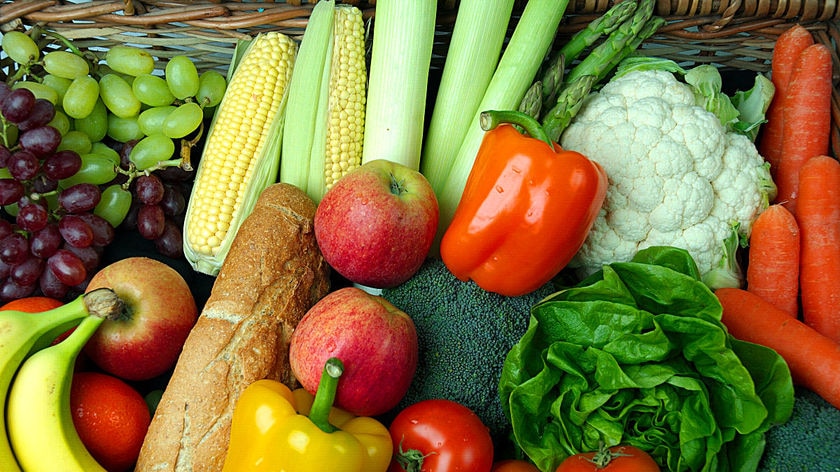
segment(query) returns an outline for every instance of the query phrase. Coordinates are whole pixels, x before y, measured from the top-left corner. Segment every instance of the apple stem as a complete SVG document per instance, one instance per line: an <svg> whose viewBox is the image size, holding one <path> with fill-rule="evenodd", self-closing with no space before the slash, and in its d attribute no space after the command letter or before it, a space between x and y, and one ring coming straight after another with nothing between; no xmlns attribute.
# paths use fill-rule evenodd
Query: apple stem
<svg viewBox="0 0 840 472"><path fill-rule="evenodd" d="M329 422L329 416L330 410L334 403L339 379L343 372L344 366L340 359L333 357L326 361L313 401L309 416L310 421L323 431L327 433L335 432L338 429Z"/></svg>
<svg viewBox="0 0 840 472"><path fill-rule="evenodd" d="M125 306L124 302L112 289L102 287L83 294L84 304L89 314L96 316L100 318L114 320L118 318L123 311Z"/></svg>

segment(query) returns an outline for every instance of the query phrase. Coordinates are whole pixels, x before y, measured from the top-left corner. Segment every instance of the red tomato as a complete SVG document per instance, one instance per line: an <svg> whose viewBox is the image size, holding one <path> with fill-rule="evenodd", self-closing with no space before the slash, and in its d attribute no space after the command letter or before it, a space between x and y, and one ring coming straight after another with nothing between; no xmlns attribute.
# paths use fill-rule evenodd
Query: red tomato
<svg viewBox="0 0 840 472"><path fill-rule="evenodd" d="M557 468L555 472L660 472L660 467L648 453L636 447L627 445L613 447L600 451L575 454L564 460Z"/></svg>
<svg viewBox="0 0 840 472"><path fill-rule="evenodd" d="M389 428L394 445L395 459L391 465L390 472L402 472L406 470L414 470L421 472L489 472L493 464L493 442L488 429L473 411L457 402L441 399L433 399L421 401L406 408L396 415ZM418 462L422 459L422 466L414 469L404 468L398 461L397 456L408 458L412 457Z"/></svg>
<svg viewBox="0 0 840 472"><path fill-rule="evenodd" d="M538 468L532 463L522 460L509 459L496 462L490 472L540 472Z"/></svg>

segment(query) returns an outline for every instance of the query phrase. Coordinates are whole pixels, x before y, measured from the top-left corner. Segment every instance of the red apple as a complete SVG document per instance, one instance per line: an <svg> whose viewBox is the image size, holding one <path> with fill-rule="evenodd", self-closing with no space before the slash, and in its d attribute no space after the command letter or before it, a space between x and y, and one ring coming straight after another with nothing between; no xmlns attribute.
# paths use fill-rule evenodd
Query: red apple
<svg viewBox="0 0 840 472"><path fill-rule="evenodd" d="M196 303L188 284L177 271L161 261L144 257L130 257L110 264L99 270L92 278L86 290L90 291L96 288L109 287L125 302L125 310L118 320L105 320L87 344L84 351L90 359L103 370L125 380L147 380L162 374L173 367L182 349L184 343L198 316Z"/></svg>
<svg viewBox="0 0 840 472"><path fill-rule="evenodd" d="M403 165L385 160L373 160L355 169L344 176L329 189L318 206L314 219L315 236L325 259L339 274L354 283L375 288L393 287L409 279L420 267L427 256L436 234L439 214L438 202L429 182L421 173Z"/></svg>
<svg viewBox="0 0 840 472"><path fill-rule="evenodd" d="M292 371L302 386L312 394L316 391L324 365L329 358L336 357L343 362L345 369L339 381L334 405L359 416L372 416L384 413L396 406L406 393L416 371L418 356L418 342L414 323L408 315L380 296L372 295L356 287L345 287L329 293L311 308L301 320L291 337L289 358Z"/></svg>

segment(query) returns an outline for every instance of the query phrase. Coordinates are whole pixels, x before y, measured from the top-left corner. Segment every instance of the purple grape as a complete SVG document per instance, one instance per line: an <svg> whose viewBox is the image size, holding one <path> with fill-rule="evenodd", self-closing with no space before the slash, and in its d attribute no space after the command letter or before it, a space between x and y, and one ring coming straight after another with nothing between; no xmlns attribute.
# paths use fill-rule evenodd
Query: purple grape
<svg viewBox="0 0 840 472"><path fill-rule="evenodd" d="M22 183L13 178L4 178L0 180L0 205L4 206L15 203L21 199L25 193L25 189Z"/></svg>
<svg viewBox="0 0 840 472"><path fill-rule="evenodd" d="M153 174L148 175L140 175L134 182L134 194L141 203L148 205L156 205L161 202L164 196L165 190L163 183L158 177Z"/></svg>
<svg viewBox="0 0 840 472"><path fill-rule="evenodd" d="M60 131L52 126L41 126L27 130L19 136L19 145L24 149L29 151L38 156L43 157L56 151L62 139Z"/></svg>
<svg viewBox="0 0 840 472"><path fill-rule="evenodd" d="M40 169L40 162L37 156L32 152L24 148L13 153L9 158L7 162L7 167L12 177L20 181L25 181L34 178Z"/></svg>
<svg viewBox="0 0 840 472"><path fill-rule="evenodd" d="M29 232L36 232L47 226L49 216L47 208L42 204L32 201L25 197L19 205L18 213L16 217L16 224L22 229Z"/></svg>
<svg viewBox="0 0 840 472"><path fill-rule="evenodd" d="M0 218L0 239L4 238L12 233L14 230L12 223L5 219Z"/></svg>
<svg viewBox="0 0 840 472"><path fill-rule="evenodd" d="M159 204L163 207L164 213L168 216L178 216L184 214L187 206L187 199L183 192L179 188L174 185L166 185L164 195Z"/></svg>
<svg viewBox="0 0 840 472"><path fill-rule="evenodd" d="M153 240L158 238L163 234L165 227L165 216L161 205L141 205L138 211L137 218L137 230L140 235L146 239Z"/></svg>
<svg viewBox="0 0 840 472"><path fill-rule="evenodd" d="M67 243L63 249L71 252L77 256L82 262L87 272L90 273L94 272L99 266L101 259L101 254L94 246L90 246L82 248L73 247L68 244Z"/></svg>
<svg viewBox="0 0 840 472"><path fill-rule="evenodd" d="M166 220L165 227L163 233L154 241L156 249L162 255L172 258L184 258L182 232L180 227L170 220Z"/></svg>
<svg viewBox="0 0 840 472"><path fill-rule="evenodd" d="M25 88L19 88L13 90L0 101L0 111L8 121L16 124L21 122L28 118L34 105L36 99L34 93Z"/></svg>
<svg viewBox="0 0 840 472"><path fill-rule="evenodd" d="M82 161L80 156L77 152L70 150L62 150L44 158L42 166L44 175L50 179L55 180L60 180L68 178L72 176L78 172L82 165Z"/></svg>
<svg viewBox="0 0 840 472"><path fill-rule="evenodd" d="M23 121L18 124L18 128L23 131L47 125L55 116L55 106L48 100L41 98L37 98L32 108L31 114Z"/></svg>
<svg viewBox="0 0 840 472"><path fill-rule="evenodd" d="M60 249L47 259L47 266L56 278L61 283L70 287L77 285L83 282L87 276L87 271L82 261L77 255L66 249Z"/></svg>
<svg viewBox="0 0 840 472"><path fill-rule="evenodd" d="M63 241L57 223L49 223L45 228L33 233L30 239L30 252L33 256L45 259L52 255L61 247Z"/></svg>
<svg viewBox="0 0 840 472"><path fill-rule="evenodd" d="M90 246L93 242L94 237L92 228L82 219L76 215L68 214L60 218L58 224L59 232L66 243L76 247L85 247ZM71 286L76 284L67 284Z"/></svg>
<svg viewBox="0 0 840 472"><path fill-rule="evenodd" d="M17 283L11 278L7 278L0 286L0 300L7 302L27 297L33 294L37 284L27 285L21 285Z"/></svg>
<svg viewBox="0 0 840 472"><path fill-rule="evenodd" d="M0 260L12 265L22 263L29 255L29 243L25 236L19 233L15 232L0 240Z"/></svg>
<svg viewBox="0 0 840 472"><path fill-rule="evenodd" d="M37 193L42 194L48 193L53 191L58 188L58 181L49 178L43 174L39 174L34 178L31 181L32 190Z"/></svg>
<svg viewBox="0 0 840 472"><path fill-rule="evenodd" d="M12 153L11 152L6 146L1 143L0 144L0 167L6 167L7 165L8 160Z"/></svg>
<svg viewBox="0 0 840 472"><path fill-rule="evenodd" d="M5 82L0 82L0 103L7 96L12 90L10 86Z"/></svg>
<svg viewBox="0 0 840 472"><path fill-rule="evenodd" d="M39 279L44 269L45 264L43 259L35 257L29 257L22 263L12 266L9 277L16 283L22 286L28 286L35 285Z"/></svg>
<svg viewBox="0 0 840 472"><path fill-rule="evenodd" d="M87 183L79 183L63 190L59 193L58 200L59 205L69 213L80 213L87 212L95 208L101 198L101 193L99 187L93 184Z"/></svg>
<svg viewBox="0 0 840 472"><path fill-rule="evenodd" d="M52 270L43 270L38 283L41 292L45 296L60 300L65 297L69 290L69 286L61 282Z"/></svg>
<svg viewBox="0 0 840 472"><path fill-rule="evenodd" d="M130 140L122 145L119 152L120 160L120 166L124 169L129 169L132 164L129 157L134 147L140 140Z"/></svg>
<svg viewBox="0 0 840 472"><path fill-rule="evenodd" d="M7 278L10 275L12 266L0 260L0 280Z"/></svg>
<svg viewBox="0 0 840 472"><path fill-rule="evenodd" d="M91 228L93 232L93 246L102 247L106 246L114 240L115 236L115 230L108 221L92 213L82 213L77 216L85 221Z"/></svg>

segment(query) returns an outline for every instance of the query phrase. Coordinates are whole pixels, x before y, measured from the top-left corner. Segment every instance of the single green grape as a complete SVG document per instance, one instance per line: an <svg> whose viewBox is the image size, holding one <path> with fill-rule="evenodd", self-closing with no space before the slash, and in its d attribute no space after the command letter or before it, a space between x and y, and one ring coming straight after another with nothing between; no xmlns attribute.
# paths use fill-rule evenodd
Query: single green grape
<svg viewBox="0 0 840 472"><path fill-rule="evenodd" d="M172 139L162 134L153 134L142 139L133 147L129 155L129 160L135 165L138 170L146 170L163 161L171 159L175 151L175 146Z"/></svg>
<svg viewBox="0 0 840 472"><path fill-rule="evenodd" d="M105 62L112 70L132 76L139 76L143 74L150 74L154 71L155 65L153 56L146 50L136 47L124 45L117 45L110 48L105 56Z"/></svg>
<svg viewBox="0 0 840 472"><path fill-rule="evenodd" d="M103 142L100 141L92 143L90 153L100 155L107 158L115 165L120 165L120 156L118 152L114 149Z"/></svg>
<svg viewBox="0 0 840 472"><path fill-rule="evenodd" d="M47 73L72 80L79 77L87 75L91 72L88 62L83 58L71 52L62 50L53 50L44 55L43 62L43 66Z"/></svg>
<svg viewBox="0 0 840 472"><path fill-rule="evenodd" d="M92 143L88 135L82 131L70 130L62 136L62 138L57 149L60 150L70 150L74 151L80 155L83 155L89 153L91 148Z"/></svg>
<svg viewBox="0 0 840 472"><path fill-rule="evenodd" d="M115 178L117 174L116 167L109 157L93 153L87 153L81 155L82 164L77 173L70 177L60 180L59 184L61 188L66 188L81 183L88 183L96 185L106 184Z"/></svg>
<svg viewBox="0 0 840 472"><path fill-rule="evenodd" d="M101 99L97 99L96 103L92 111L86 117L73 120L74 129L86 133L92 142L101 141L107 134L109 124L108 119L109 114L107 109Z"/></svg>
<svg viewBox="0 0 840 472"><path fill-rule="evenodd" d="M161 106L170 105L176 100L169 88L165 79L159 76L148 74L137 75L132 84L132 90L134 94L143 104L154 107Z"/></svg>
<svg viewBox="0 0 840 472"><path fill-rule="evenodd" d="M58 99L55 103L60 104L63 102L64 96L72 81L73 80L61 77L50 74L46 74L43 78L41 83L46 86L52 89L56 92Z"/></svg>
<svg viewBox="0 0 840 472"><path fill-rule="evenodd" d="M83 76L73 80L64 95L62 102L62 107L67 115L71 118L80 119L85 117L92 112L99 97L100 89L100 85L93 77L87 76Z"/></svg>
<svg viewBox="0 0 840 472"><path fill-rule="evenodd" d="M55 109L55 115L48 125L53 127L57 129L60 133L63 136L69 132L71 128L71 122L69 117L60 109Z"/></svg>
<svg viewBox="0 0 840 472"><path fill-rule="evenodd" d="M163 126L163 133L167 136L174 139L181 138L191 133L197 129L203 120L203 110L196 102L187 102L179 106L166 117Z"/></svg>
<svg viewBox="0 0 840 472"><path fill-rule="evenodd" d="M197 95L199 88L199 75L195 64L187 56L173 56L167 63L165 69L165 78L170 90L175 97L182 100Z"/></svg>
<svg viewBox="0 0 840 472"><path fill-rule="evenodd" d="M146 135L159 134L163 134L163 126L166 119L169 114L177 108L171 104L166 106L160 106L147 109L141 112L138 118L138 124L142 132Z"/></svg>
<svg viewBox="0 0 840 472"><path fill-rule="evenodd" d="M31 61L40 59L40 50L38 46L32 38L23 32L13 30L5 33L2 38L2 50L15 62L22 65L28 64Z"/></svg>
<svg viewBox="0 0 840 472"><path fill-rule="evenodd" d="M93 213L109 222L114 227L119 226L124 220L130 209L132 201L132 196L130 191L123 189L121 185L113 184L106 187L101 193L101 197L99 202L94 209Z"/></svg>
<svg viewBox="0 0 840 472"><path fill-rule="evenodd" d="M58 102L58 93L51 88L41 83L25 80L15 82L12 86L12 89L17 89L24 88L30 90L36 98L40 98L48 100L54 105Z"/></svg>
<svg viewBox="0 0 840 472"><path fill-rule="evenodd" d="M195 98L202 107L209 108L217 106L221 101L227 86L226 78L216 70L207 70L200 75L199 82L199 88Z"/></svg>
<svg viewBox="0 0 840 472"><path fill-rule="evenodd" d="M100 96L108 109L113 114L122 118L126 118L138 115L141 108L141 102L133 95L132 86L125 79L113 73L103 75L99 80L100 92Z"/></svg>
<svg viewBox="0 0 840 472"><path fill-rule="evenodd" d="M108 116L108 128L107 135L116 141L124 143L133 140L140 139L145 135L141 130L138 123L138 116L134 116L123 118L110 113Z"/></svg>

